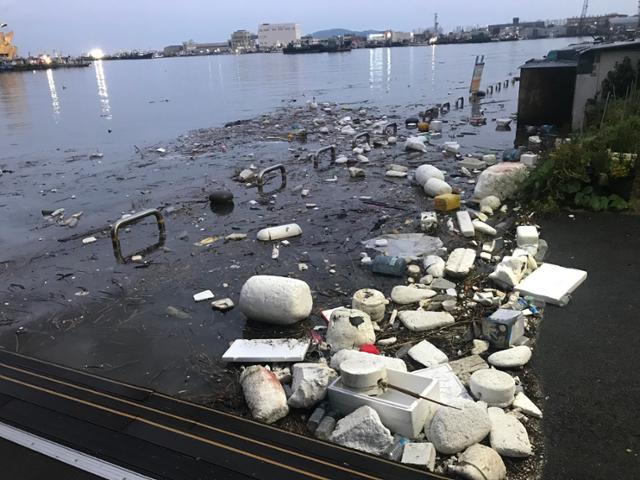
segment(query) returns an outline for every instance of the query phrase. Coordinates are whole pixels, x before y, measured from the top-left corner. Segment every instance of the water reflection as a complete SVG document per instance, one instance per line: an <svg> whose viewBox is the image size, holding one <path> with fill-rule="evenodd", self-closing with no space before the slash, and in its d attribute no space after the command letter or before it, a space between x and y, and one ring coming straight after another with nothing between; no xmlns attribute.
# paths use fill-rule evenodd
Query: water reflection
<svg viewBox="0 0 640 480"><path fill-rule="evenodd" d="M431 66L431 80L432 90L436 89L435 88L436 82L436 45L432 45L431 50L431 55L432 59Z"/></svg>
<svg viewBox="0 0 640 480"><path fill-rule="evenodd" d="M1 117L8 120L7 125L12 126L23 121L24 114L26 113L27 107L24 78L22 73L2 73L0 76L0 109Z"/></svg>
<svg viewBox="0 0 640 480"><path fill-rule="evenodd" d="M378 48L370 50L369 69L369 79L370 89L379 89L385 87L387 93L390 90L392 66L391 59L391 48Z"/></svg>
<svg viewBox="0 0 640 480"><path fill-rule="evenodd" d="M105 75L104 73L103 62L102 60L94 61L98 91L101 107L101 116L110 119L112 118L110 105L108 92Z"/></svg>
<svg viewBox="0 0 640 480"><path fill-rule="evenodd" d="M389 91L389 87L391 83L391 48L374 48L369 51L369 88L374 89L380 89L386 87L386 91Z"/></svg>
<svg viewBox="0 0 640 480"><path fill-rule="evenodd" d="M51 100L52 105L53 119L57 123L60 117L61 107L52 69L47 69L46 73Z"/></svg>

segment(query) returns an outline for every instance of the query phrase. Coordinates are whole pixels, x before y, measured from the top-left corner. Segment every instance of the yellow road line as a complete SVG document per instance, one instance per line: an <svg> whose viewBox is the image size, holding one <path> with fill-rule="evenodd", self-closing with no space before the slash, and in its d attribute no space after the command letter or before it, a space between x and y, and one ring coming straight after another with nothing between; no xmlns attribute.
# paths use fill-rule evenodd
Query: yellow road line
<svg viewBox="0 0 640 480"><path fill-rule="evenodd" d="M379 478L355 471L349 468L326 461L318 458L312 457L284 448L254 439L191 419L141 404L124 399L108 394L60 380L51 378L47 376L28 371L21 368L8 365L0 362L0 366L12 370L16 371L45 380L79 390L103 397L141 409L204 428L213 431L234 437L257 445L301 458L305 460L317 463L349 473L370 480L379 480Z"/></svg>
<svg viewBox="0 0 640 480"><path fill-rule="evenodd" d="M377 480L379 477L373 477L366 474L357 472L345 467L292 451L238 434L208 425L157 409L91 389L39 374L0 362L1 366L81 390L128 404L173 418L195 424L204 428L226 434L311 461L325 465L372 480ZM162 393L86 372L79 371L65 366L7 351L11 355L15 355L33 361L104 381L162 397L168 400L197 408L204 411L225 416L234 420L257 425L257 426L270 429L282 434L282 430L274 427L222 411L213 409L199 404L173 397ZM392 465L394 467L417 473L425 474L418 470L378 457L377 461ZM291 432L283 432L290 435L325 446L327 444L314 438ZM334 448L370 459L359 452L336 445L330 445ZM431 479L450 480L450 478L431 473Z"/></svg>
<svg viewBox="0 0 640 480"><path fill-rule="evenodd" d="M310 477L319 480L333 480L325 477L257 455L202 437L154 422L149 420L96 404L45 388L34 385L0 374L0 379L17 384L62 398L82 404L135 421L139 421L153 427L171 432L189 438L245 456Z"/></svg>

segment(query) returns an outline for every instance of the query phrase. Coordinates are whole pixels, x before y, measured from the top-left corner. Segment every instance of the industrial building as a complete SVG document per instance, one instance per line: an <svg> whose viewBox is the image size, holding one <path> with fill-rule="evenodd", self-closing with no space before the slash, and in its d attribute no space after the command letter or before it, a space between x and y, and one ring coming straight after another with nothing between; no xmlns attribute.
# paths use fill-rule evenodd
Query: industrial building
<svg viewBox="0 0 640 480"><path fill-rule="evenodd" d="M258 34L258 42L261 49L270 49L288 45L289 43L296 42L301 39L301 33L299 25L295 23L264 23L259 25Z"/></svg>
<svg viewBox="0 0 640 480"><path fill-rule="evenodd" d="M230 43L232 50L237 51L250 51L255 49L256 43L256 35L246 30L238 30L233 32L231 36Z"/></svg>
<svg viewBox="0 0 640 480"><path fill-rule="evenodd" d="M530 60L521 67L518 113L518 121L520 125L533 125L552 124L562 128L570 128L578 131L584 126L586 108L590 100L598 99L603 81L612 70L628 56L634 65L640 60L640 41L635 40L627 42L587 43L573 45L565 49L552 51L543 60Z"/></svg>

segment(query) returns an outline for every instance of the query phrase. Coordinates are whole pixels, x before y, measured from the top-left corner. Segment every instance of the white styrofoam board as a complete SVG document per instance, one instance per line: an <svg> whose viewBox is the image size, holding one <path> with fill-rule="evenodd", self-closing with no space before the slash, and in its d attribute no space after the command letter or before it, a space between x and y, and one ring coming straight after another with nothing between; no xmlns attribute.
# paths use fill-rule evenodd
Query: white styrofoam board
<svg viewBox="0 0 640 480"><path fill-rule="evenodd" d="M310 344L310 340L286 339L255 339L251 340L243 339L239 339L234 341L227 351L222 356L222 361L233 362L300 362L304 359Z"/></svg>
<svg viewBox="0 0 640 480"><path fill-rule="evenodd" d="M341 376L328 386L329 399L332 407L346 415L365 405L374 409L378 414L382 423L393 432L412 439L417 437L423 429L428 417L434 413L436 405L425 400L415 398L392 389L388 389L379 396L368 396L349 389L343 386ZM438 381L410 373L391 370L387 370L388 383L413 392L434 400L440 400L440 392Z"/></svg>
<svg viewBox="0 0 640 480"><path fill-rule="evenodd" d="M569 295L575 291L587 278L587 272L585 271L563 267L556 265L545 263L528 276L515 287L523 296L531 296L535 299L544 301L553 304L563 306L568 303Z"/></svg>
<svg viewBox="0 0 640 480"><path fill-rule="evenodd" d="M417 370L411 373L424 377L438 380L440 392L440 397L445 403L457 398L462 398L471 400L472 398L458 377L454 372L448 363L424 369Z"/></svg>

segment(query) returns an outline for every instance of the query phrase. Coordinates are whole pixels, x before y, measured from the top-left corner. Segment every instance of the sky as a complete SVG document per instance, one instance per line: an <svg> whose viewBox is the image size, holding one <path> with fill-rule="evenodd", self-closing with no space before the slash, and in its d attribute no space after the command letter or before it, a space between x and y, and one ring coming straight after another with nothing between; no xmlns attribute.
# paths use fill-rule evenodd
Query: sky
<svg viewBox="0 0 640 480"><path fill-rule="evenodd" d="M261 22L295 22L300 24L303 35L330 28L346 28L355 30L382 29L408 31L433 26L433 14L438 12L441 26L448 32L457 26L486 25L492 23L505 23L517 16L523 20L556 19L579 15L584 0L276 0L7 0L0 0L0 22L10 25L3 31L13 30L20 55L58 52L66 54L80 54L97 47L109 52L136 49L157 49L191 39L200 42L226 41L235 29L246 29L255 33ZM616 13L636 14L638 6L637 0L589 0L589 14Z"/></svg>

